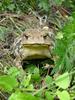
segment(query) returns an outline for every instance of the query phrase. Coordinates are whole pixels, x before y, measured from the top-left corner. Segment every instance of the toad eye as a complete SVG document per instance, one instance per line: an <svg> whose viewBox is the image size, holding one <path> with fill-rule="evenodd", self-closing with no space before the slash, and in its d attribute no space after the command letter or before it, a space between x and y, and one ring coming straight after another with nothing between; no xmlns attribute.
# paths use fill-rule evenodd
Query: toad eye
<svg viewBox="0 0 75 100"><path fill-rule="evenodd" d="M43 37L45 40L48 36L48 34L45 34Z"/></svg>
<svg viewBox="0 0 75 100"><path fill-rule="evenodd" d="M29 37L29 36L25 34L24 35L24 36L27 40Z"/></svg>

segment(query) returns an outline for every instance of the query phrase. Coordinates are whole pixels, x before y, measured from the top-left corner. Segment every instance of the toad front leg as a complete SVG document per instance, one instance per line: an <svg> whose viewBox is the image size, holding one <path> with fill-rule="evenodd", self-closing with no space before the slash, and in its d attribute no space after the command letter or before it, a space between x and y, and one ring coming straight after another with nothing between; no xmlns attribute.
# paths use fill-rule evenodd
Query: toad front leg
<svg viewBox="0 0 75 100"><path fill-rule="evenodd" d="M17 56L14 61L16 67L20 69L22 69L21 58L18 56Z"/></svg>

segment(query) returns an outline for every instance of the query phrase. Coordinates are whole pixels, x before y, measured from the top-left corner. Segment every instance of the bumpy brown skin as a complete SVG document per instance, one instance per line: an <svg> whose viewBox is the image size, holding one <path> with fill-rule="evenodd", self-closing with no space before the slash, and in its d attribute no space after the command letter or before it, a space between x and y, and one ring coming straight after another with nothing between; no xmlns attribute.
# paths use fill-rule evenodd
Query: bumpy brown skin
<svg viewBox="0 0 75 100"><path fill-rule="evenodd" d="M50 28L44 27L43 29L39 28L40 29L29 29L25 31L22 35L15 39L14 43L13 44L13 50L12 50L15 57L16 57L14 63L15 61L16 66L20 68L23 66L21 64L22 60L28 60L42 58L40 59L45 58L51 58L51 56L50 52L52 45L53 47L51 36L53 34L52 30L48 29Z"/></svg>

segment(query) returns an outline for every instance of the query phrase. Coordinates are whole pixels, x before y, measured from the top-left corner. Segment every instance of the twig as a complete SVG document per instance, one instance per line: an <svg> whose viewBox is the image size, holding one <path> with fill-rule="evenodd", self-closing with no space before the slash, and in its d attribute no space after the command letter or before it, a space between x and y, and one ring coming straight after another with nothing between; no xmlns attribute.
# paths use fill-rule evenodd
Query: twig
<svg viewBox="0 0 75 100"><path fill-rule="evenodd" d="M0 23L4 21L6 18L2 18L4 19L0 20Z"/></svg>
<svg viewBox="0 0 75 100"><path fill-rule="evenodd" d="M0 14L0 17L14 17L19 18L19 15L15 14L3 13L4 14Z"/></svg>
<svg viewBox="0 0 75 100"><path fill-rule="evenodd" d="M71 13L67 10L65 8L61 7L61 8L66 14L71 15Z"/></svg>
<svg viewBox="0 0 75 100"><path fill-rule="evenodd" d="M16 24L13 19L14 18L9 17L9 18L18 30L22 33L23 32Z"/></svg>
<svg viewBox="0 0 75 100"><path fill-rule="evenodd" d="M38 90L32 95L34 95L38 94L38 93L47 87L47 85L45 85L45 86Z"/></svg>
<svg viewBox="0 0 75 100"><path fill-rule="evenodd" d="M9 18L18 30L22 33L23 31L17 26L12 17L18 17L19 19L18 15L13 15L13 16L10 14L0 14L0 16L4 16L6 17L4 18L0 21L0 23L4 21L4 20ZM7 16L5 16L5 15L6 15Z"/></svg>
<svg viewBox="0 0 75 100"><path fill-rule="evenodd" d="M3 67L3 65L0 61L0 65L2 69Z"/></svg>
<svg viewBox="0 0 75 100"><path fill-rule="evenodd" d="M6 99L4 100L8 100L8 99L0 90L0 94Z"/></svg>
<svg viewBox="0 0 75 100"><path fill-rule="evenodd" d="M7 28L7 25L5 25L1 23L0 22L0 26Z"/></svg>

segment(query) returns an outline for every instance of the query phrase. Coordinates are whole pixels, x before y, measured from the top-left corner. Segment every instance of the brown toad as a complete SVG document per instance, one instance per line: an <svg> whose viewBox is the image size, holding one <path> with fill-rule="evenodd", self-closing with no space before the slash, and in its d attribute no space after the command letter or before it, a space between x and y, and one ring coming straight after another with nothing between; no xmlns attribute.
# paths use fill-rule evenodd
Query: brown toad
<svg viewBox="0 0 75 100"><path fill-rule="evenodd" d="M28 60L37 59L41 58L39 59L46 58L51 58L51 56L50 51L52 46L52 42L51 35L53 34L52 30L51 30L47 27L42 28L44 29L38 28L40 29L27 29L23 34L16 38L13 44L13 50L12 50L15 57L15 60L16 66L21 67L22 65L21 64L22 60Z"/></svg>

